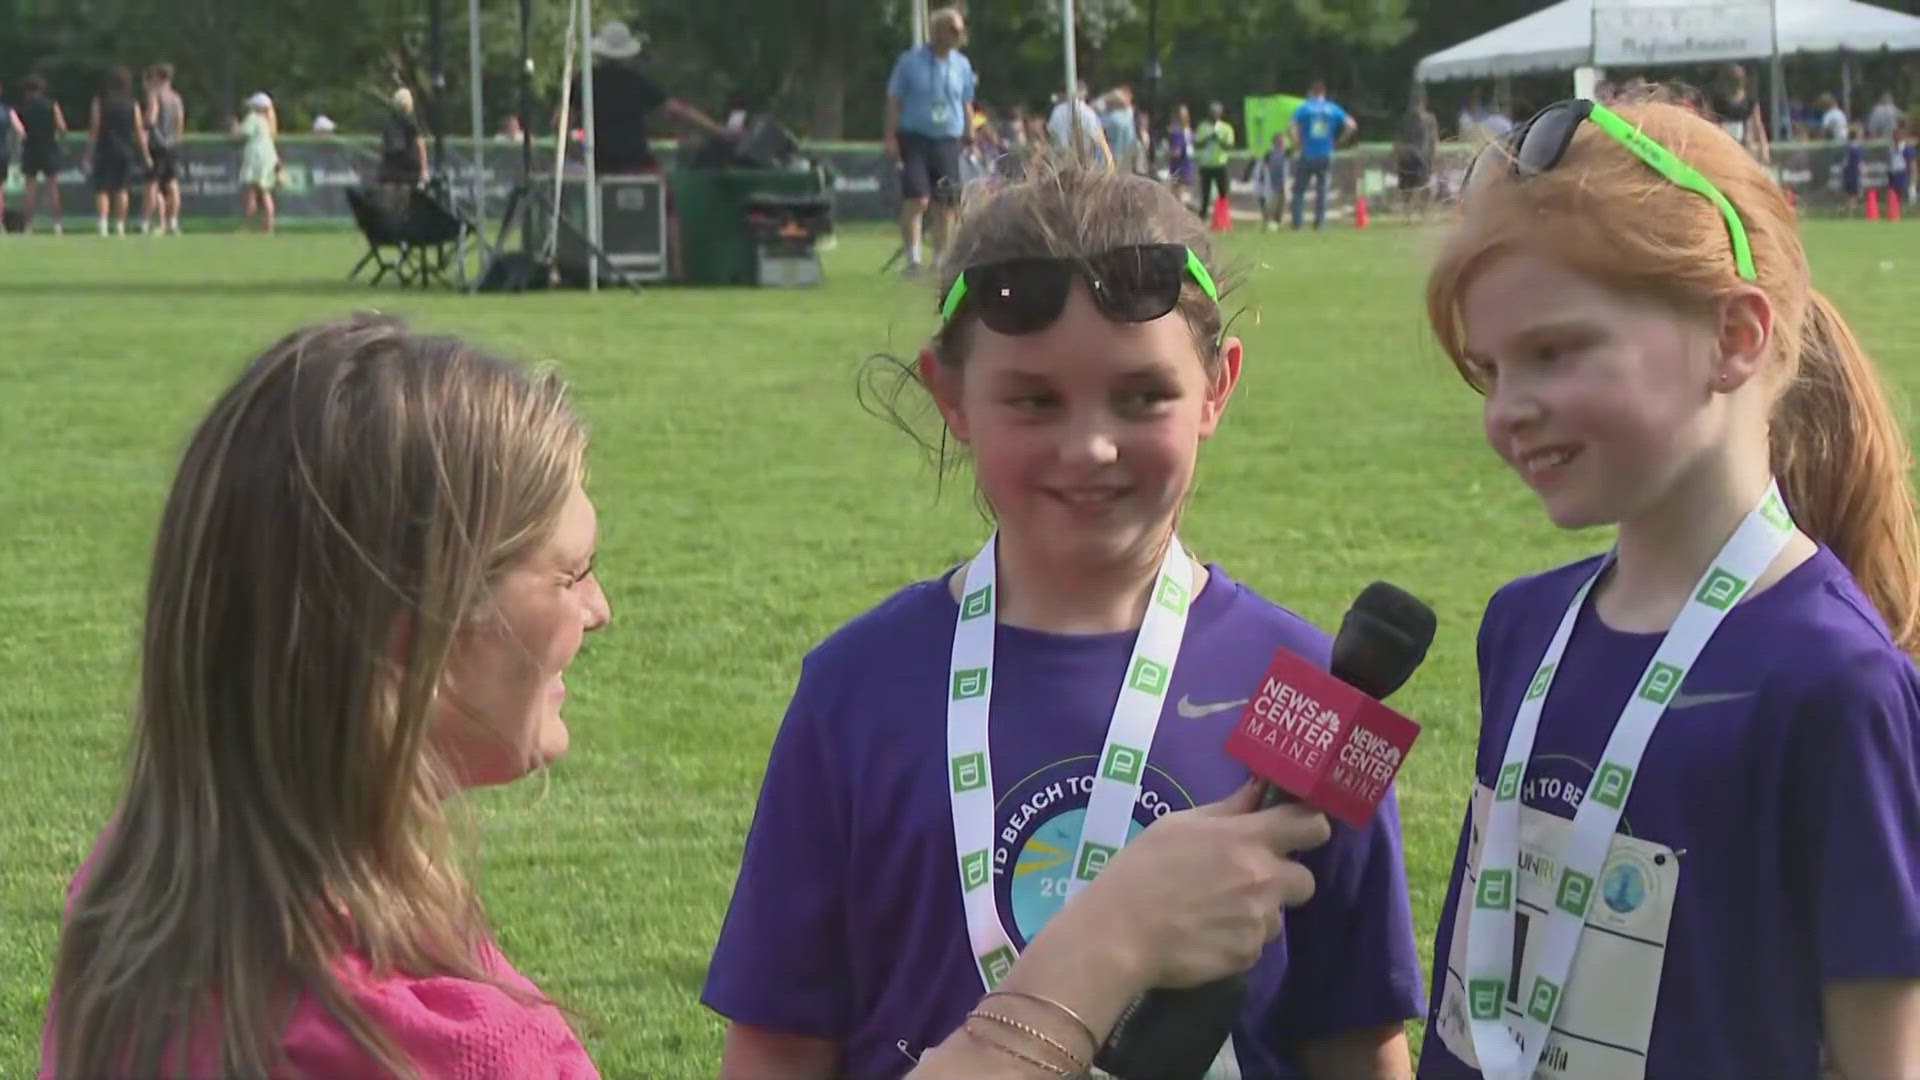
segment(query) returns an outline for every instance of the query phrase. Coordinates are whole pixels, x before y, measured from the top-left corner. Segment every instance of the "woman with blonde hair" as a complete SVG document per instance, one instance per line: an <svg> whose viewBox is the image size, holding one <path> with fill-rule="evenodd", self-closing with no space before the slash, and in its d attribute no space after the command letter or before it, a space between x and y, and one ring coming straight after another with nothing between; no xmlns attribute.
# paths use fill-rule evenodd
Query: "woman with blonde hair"
<svg viewBox="0 0 1920 1080"><path fill-rule="evenodd" d="M247 100L248 112L234 127L234 133L243 139L240 176L244 217L250 225L258 212L262 231L271 234L275 226L275 207L273 193L282 170L275 142L279 127L275 105L267 93L257 92Z"/></svg>
<svg viewBox="0 0 1920 1080"><path fill-rule="evenodd" d="M1435 947L1424 1079L1563 1077L1920 1077L1920 680L1910 656L1920 644L1920 547L1907 442L1873 364L1832 303L1815 290L1792 204L1765 167L1723 128L1653 89L1606 103L1572 99L1549 107L1481 154L1462 189L1461 216L1428 278L1428 314L1446 353L1484 400L1484 436L1561 529L1618 526L1611 551L1508 583L1490 599L1479 633L1481 711L1476 776Z"/></svg>
<svg viewBox="0 0 1920 1080"><path fill-rule="evenodd" d="M129 771L116 809L70 888L43 1045L42 1076L266 1076L590 1077L597 1075L566 1023L495 947L479 898L457 857L447 800L465 786L506 783L566 751L563 671L610 612L593 572L596 514L584 491L586 437L561 384L450 338L413 335L388 318L362 317L300 329L261 353L214 405L187 445L160 523L151 568Z"/></svg>

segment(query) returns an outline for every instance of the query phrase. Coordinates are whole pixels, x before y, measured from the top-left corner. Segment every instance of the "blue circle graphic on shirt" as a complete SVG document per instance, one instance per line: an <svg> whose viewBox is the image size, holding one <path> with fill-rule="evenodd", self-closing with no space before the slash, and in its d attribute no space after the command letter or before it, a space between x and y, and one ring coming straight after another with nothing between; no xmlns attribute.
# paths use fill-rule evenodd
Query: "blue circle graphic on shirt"
<svg viewBox="0 0 1920 1080"><path fill-rule="evenodd" d="M1013 783L997 802L994 853L996 902L1004 925L1020 949L1064 904L1099 759L1094 754L1053 761ZM1149 760L1145 768L1128 835L1129 841L1158 816L1195 805L1187 789Z"/></svg>
<svg viewBox="0 0 1920 1080"><path fill-rule="evenodd" d="M1009 904L1021 940L1030 940L1064 903L1072 874L1073 856L1079 842L1086 811L1081 807L1064 811L1043 823L1027 836L1015 855ZM1130 824L1129 841L1138 836L1143 827L1137 819Z"/></svg>
<svg viewBox="0 0 1920 1080"><path fill-rule="evenodd" d="M1621 914L1629 914L1642 906L1647 899L1647 879L1640 867L1634 861L1622 860L1607 871L1603 879L1602 895L1607 906L1615 912Z"/></svg>

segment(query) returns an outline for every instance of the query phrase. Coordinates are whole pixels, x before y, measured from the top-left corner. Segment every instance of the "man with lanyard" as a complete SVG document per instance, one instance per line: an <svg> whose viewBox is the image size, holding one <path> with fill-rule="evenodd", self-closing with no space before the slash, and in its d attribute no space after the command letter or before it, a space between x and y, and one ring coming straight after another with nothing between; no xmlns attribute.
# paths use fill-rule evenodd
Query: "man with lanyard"
<svg viewBox="0 0 1920 1080"><path fill-rule="evenodd" d="M1194 135L1195 160L1198 167L1200 200L1198 210L1201 217L1206 218L1216 197L1226 197L1229 193L1228 164L1229 155L1235 139L1234 129L1226 119L1223 104L1217 101L1210 104L1209 119L1197 126Z"/></svg>
<svg viewBox="0 0 1920 1080"><path fill-rule="evenodd" d="M940 8L929 15L929 42L900 54L888 83L882 138L888 155L899 162L901 195L900 233L910 275L922 267L921 233L923 217L935 255L944 246L950 213L959 192L961 146L976 89L976 78L968 58L958 49L965 41L965 19L956 8Z"/></svg>
<svg viewBox="0 0 1920 1080"><path fill-rule="evenodd" d="M1295 110L1292 119L1294 144L1299 147L1299 162L1295 172L1292 206L1292 229L1299 230L1302 224L1306 185L1311 181L1315 188L1314 229L1319 230L1324 224L1327 181L1336 145L1350 140L1357 130L1357 123L1339 105L1328 100L1324 80L1315 79L1310 85L1308 99Z"/></svg>

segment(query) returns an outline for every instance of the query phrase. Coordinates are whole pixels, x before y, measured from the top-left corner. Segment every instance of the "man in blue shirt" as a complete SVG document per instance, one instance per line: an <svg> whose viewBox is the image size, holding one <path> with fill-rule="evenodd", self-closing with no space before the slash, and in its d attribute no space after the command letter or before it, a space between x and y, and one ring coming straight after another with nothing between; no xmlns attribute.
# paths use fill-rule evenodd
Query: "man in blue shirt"
<svg viewBox="0 0 1920 1080"><path fill-rule="evenodd" d="M921 267L921 223L925 216L930 240L936 252L944 245L951 208L957 198L960 179L960 151L977 85L969 60L958 48L965 40L965 20L956 8L942 8L929 14L929 43L903 52L894 66L888 86L883 138L888 155L899 161L902 202L900 222L902 242L911 274Z"/></svg>
<svg viewBox="0 0 1920 1080"><path fill-rule="evenodd" d="M1337 104L1327 99L1324 81L1316 78L1310 85L1308 99L1295 110L1292 119L1294 142L1299 149L1299 162L1295 172L1292 205L1292 229L1301 228L1306 185L1311 181L1316 191L1314 228L1319 230L1324 224L1326 185L1336 144L1349 141L1357 130L1357 123Z"/></svg>

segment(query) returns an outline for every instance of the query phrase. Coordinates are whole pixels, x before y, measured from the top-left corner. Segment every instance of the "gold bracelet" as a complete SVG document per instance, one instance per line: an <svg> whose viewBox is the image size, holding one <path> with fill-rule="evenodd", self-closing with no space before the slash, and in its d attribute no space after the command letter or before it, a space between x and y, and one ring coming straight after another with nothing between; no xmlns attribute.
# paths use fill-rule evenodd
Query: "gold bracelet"
<svg viewBox="0 0 1920 1080"><path fill-rule="evenodd" d="M977 1008L968 1016L994 1022L1019 1032L1049 1047L1061 1055L1075 1068L1081 1071L1087 1071L1090 1067L1090 1063L1082 1059L1062 1043L1039 1029L1000 1014Z"/></svg>
<svg viewBox="0 0 1920 1080"><path fill-rule="evenodd" d="M1045 1070L1053 1075L1070 1079L1079 1074L1052 1063L1025 1053L995 1039L989 1038L977 1030L970 1021L963 1023L963 1028L971 1038L987 1046L1028 1064Z"/></svg>
<svg viewBox="0 0 1920 1080"><path fill-rule="evenodd" d="M1021 991L995 990L981 998L982 1003L995 996L1005 996L1034 1002L1052 1009L1072 1021L1087 1037L1091 1048L1088 1056L1097 1054L1104 1041L1096 1035L1090 1025L1077 1013L1062 1003L1046 997Z"/></svg>

